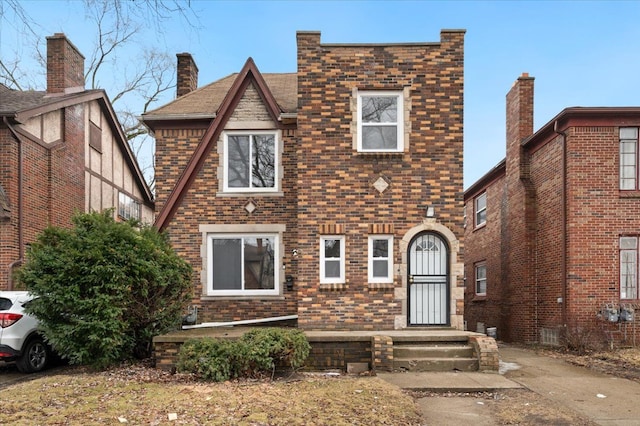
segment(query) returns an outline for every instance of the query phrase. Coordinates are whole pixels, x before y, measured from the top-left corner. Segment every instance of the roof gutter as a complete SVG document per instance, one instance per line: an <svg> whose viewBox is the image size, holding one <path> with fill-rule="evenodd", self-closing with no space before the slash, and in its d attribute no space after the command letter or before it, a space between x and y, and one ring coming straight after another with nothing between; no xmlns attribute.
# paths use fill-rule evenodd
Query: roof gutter
<svg viewBox="0 0 640 426"><path fill-rule="evenodd" d="M17 198L18 214L18 259L15 260L8 265L7 278L7 290L13 290L13 269L23 263L24 258L23 217L23 165L22 142L18 133L9 122L6 116L4 116L3 121L15 138L18 145L18 194Z"/></svg>

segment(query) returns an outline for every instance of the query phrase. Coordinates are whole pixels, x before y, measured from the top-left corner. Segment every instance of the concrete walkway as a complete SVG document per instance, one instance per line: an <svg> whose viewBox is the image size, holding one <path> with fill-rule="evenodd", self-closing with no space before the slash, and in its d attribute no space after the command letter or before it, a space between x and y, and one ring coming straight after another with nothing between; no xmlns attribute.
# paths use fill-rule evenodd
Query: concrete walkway
<svg viewBox="0 0 640 426"><path fill-rule="evenodd" d="M501 367L502 374L454 372L440 373L379 373L378 377L407 390L441 392L462 392L495 391L518 388L526 388L555 403L568 408L589 418L597 424L607 426L640 426L640 383L603 374L581 367L570 365L562 360L541 356L530 350L501 345L500 350ZM488 406L480 404L472 398L435 397L418 399L427 424L460 424L466 422L482 426L495 424Z"/></svg>
<svg viewBox="0 0 640 426"><path fill-rule="evenodd" d="M500 356L503 363L512 363L520 367L505 373L506 377L545 397L586 416L598 424L605 425L636 426L640 425L640 383L599 373L586 368L571 365L562 360L541 356L530 350L510 347L500 347Z"/></svg>

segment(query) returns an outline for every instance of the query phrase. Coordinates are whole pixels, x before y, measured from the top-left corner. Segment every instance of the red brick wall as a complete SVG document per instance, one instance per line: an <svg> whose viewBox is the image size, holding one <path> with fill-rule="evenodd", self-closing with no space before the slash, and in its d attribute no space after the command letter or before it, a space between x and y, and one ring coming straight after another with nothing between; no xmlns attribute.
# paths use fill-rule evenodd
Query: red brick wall
<svg viewBox="0 0 640 426"><path fill-rule="evenodd" d="M23 247L36 240L37 236L49 225L71 227L71 216L78 211L84 211L85 183L83 105L66 108L64 114L64 141L53 145L51 149L42 144L23 137L20 145L6 128L0 129L0 165L2 184L11 202L12 214L9 222L0 224L1 245L0 250L0 288L6 289L8 285L9 264L20 259L19 235L18 168L18 149L22 149L22 238Z"/></svg>
<svg viewBox="0 0 640 426"><path fill-rule="evenodd" d="M503 295L504 286L503 281L501 241L502 214L505 204L504 176L501 176L479 191L468 196L466 203L467 220L466 218L464 255L465 263L465 320L470 331L476 331L478 322L483 323L485 327L496 327L501 335L505 327L505 315ZM487 193L487 220L485 225L477 228L475 226L475 208L474 203L475 197L483 193ZM476 296L475 291L475 266L480 262L485 262L487 275L487 287L486 296Z"/></svg>
<svg viewBox="0 0 640 426"><path fill-rule="evenodd" d="M155 187L156 215L160 212L178 178L181 174L206 130L206 124L199 127L191 129L159 129L154 132L156 142Z"/></svg>
<svg viewBox="0 0 640 426"><path fill-rule="evenodd" d="M568 281L568 311L571 319L569 327L588 322L604 304L619 301L619 236L624 235L640 235L640 210L639 193L635 191L619 191L618 125L640 126L640 117L634 122L618 120L610 126L573 126L568 131L567 143L569 148L568 163L568 189L567 193L569 234L567 271ZM622 330L617 324L612 330Z"/></svg>
<svg viewBox="0 0 640 426"><path fill-rule="evenodd" d="M539 333L539 328L556 328L563 325L563 304L558 302L559 298L564 299L563 282L563 250L564 246L563 237L563 138L557 135L553 140L544 145L541 149L531 154L531 181L535 188L536 212L536 249L534 263L533 282L530 288L530 292L536 292L535 305L537 321L535 333ZM516 331L521 328L521 324L511 324L515 335L521 334ZM538 334L532 338L535 342Z"/></svg>
<svg viewBox="0 0 640 426"><path fill-rule="evenodd" d="M85 131L84 120L85 108L84 104L79 104L64 109L64 143L51 151L51 166L50 223L55 226L70 226L73 214L79 211L84 213L85 207L84 199L85 195L85 155L84 151L85 145Z"/></svg>
<svg viewBox="0 0 640 426"><path fill-rule="evenodd" d="M393 288L375 289L368 288L367 265L367 248L368 226L372 224L393 225L395 264L400 264L399 241L408 230L423 222L427 205L435 206L437 220L462 240L462 206L463 32L442 32L441 43L418 45L320 45L320 33L298 33L298 130L300 137L298 148L298 245L300 260L298 273L299 325L304 328L367 329L394 329L394 318L402 313L402 302L396 299L395 290L403 286L397 276ZM375 156L358 154L353 146L351 105L354 90L400 90L409 87L411 104L410 121L411 125L410 148L402 155ZM319 227L323 225L341 225L346 239L346 284L337 290L324 289L319 283ZM371 185L381 174L391 181L390 187L381 195Z"/></svg>
<svg viewBox="0 0 640 426"><path fill-rule="evenodd" d="M291 249L295 247L296 211L296 181L295 177L297 136L294 130L284 130L282 159L284 170L282 185L284 196L228 196L218 197L219 182L217 176L220 159L215 143L183 201L166 229L175 250L193 266L194 303L199 306L198 322L212 322L244 320L297 314L295 292L284 289L282 297L256 298L225 297L221 298L202 297L203 292L201 276L202 268L201 246L202 234L199 229L200 224L285 224L283 263L285 270L281 275L296 275L296 262L290 255ZM156 175L158 193L157 212L161 209L169 193L194 150L203 131L162 130L156 132L158 152ZM249 215L243 208L250 199L257 205L256 211Z"/></svg>
<svg viewBox="0 0 640 426"><path fill-rule="evenodd" d="M18 197L17 174L16 172L17 168L18 146L7 127L5 127L4 123L0 123L0 182L9 200L10 206L12 211L9 221L0 222L0 289L6 289L8 284L9 265L19 258L18 235L18 207L17 203Z"/></svg>

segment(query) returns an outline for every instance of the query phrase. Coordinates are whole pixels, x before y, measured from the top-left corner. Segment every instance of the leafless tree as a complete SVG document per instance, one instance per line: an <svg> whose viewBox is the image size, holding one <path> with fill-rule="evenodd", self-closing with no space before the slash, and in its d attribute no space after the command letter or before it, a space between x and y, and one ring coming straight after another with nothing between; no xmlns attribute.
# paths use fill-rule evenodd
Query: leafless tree
<svg viewBox="0 0 640 426"><path fill-rule="evenodd" d="M150 27L156 36L163 36L163 23L177 15L192 29L198 30L198 19L191 7L190 0L84 0L83 4L86 20L95 23L94 46L86 63L85 80L89 89L102 88L106 90L115 109L129 143L141 166L150 186L154 187L152 146L153 140L137 117L148 110L165 94L175 88L175 62L169 54L156 47L143 36ZM0 58L0 82L8 87L20 90L41 88L43 83L36 83L32 76L43 76L46 62L44 29L29 16L19 0L1 0L0 5L0 24L12 26L30 47L41 70L38 74L21 67L21 52L14 52L13 58ZM138 52L134 57L121 55L124 50L135 48Z"/></svg>

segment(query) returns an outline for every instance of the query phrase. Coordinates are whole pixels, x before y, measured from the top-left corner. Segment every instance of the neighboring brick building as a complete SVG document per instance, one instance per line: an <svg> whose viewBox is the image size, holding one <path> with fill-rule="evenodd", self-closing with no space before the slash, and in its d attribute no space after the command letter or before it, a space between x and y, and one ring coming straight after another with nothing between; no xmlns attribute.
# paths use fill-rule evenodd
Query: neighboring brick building
<svg viewBox="0 0 640 426"><path fill-rule="evenodd" d="M507 96L507 138L506 159L465 191L466 220L465 237L465 318L471 330L497 327L498 338L506 341L560 343L563 336L573 339L593 337L601 343L634 339L633 334L640 332L637 321L625 321L627 312L640 308L638 286L640 219L639 147L640 107L566 108L534 134L533 129L533 79L524 73L517 81ZM608 312L616 310L620 322L609 321Z"/></svg>
<svg viewBox="0 0 640 426"><path fill-rule="evenodd" d="M98 211L108 208L115 208L114 214L126 217L135 216L147 222L152 222L154 206L151 195L104 90L84 90L84 58L62 33L47 38L47 91L17 91L0 84L0 218L0 289L13 289L13 270L22 263L27 245L35 240L38 234L48 226L71 226L71 215L78 211Z"/></svg>
<svg viewBox="0 0 640 426"><path fill-rule="evenodd" d="M195 305L199 306L198 323L274 319L294 321L304 329L399 329L411 326L450 326L463 329L463 287L461 253L463 190L462 165L463 143L463 30L442 31L439 43L373 44L322 44L319 32L298 32L297 74L261 74L250 58L241 71L196 90L198 68L189 54L178 54L178 99L142 117L156 138L157 227L168 232L174 248L194 266Z"/></svg>

